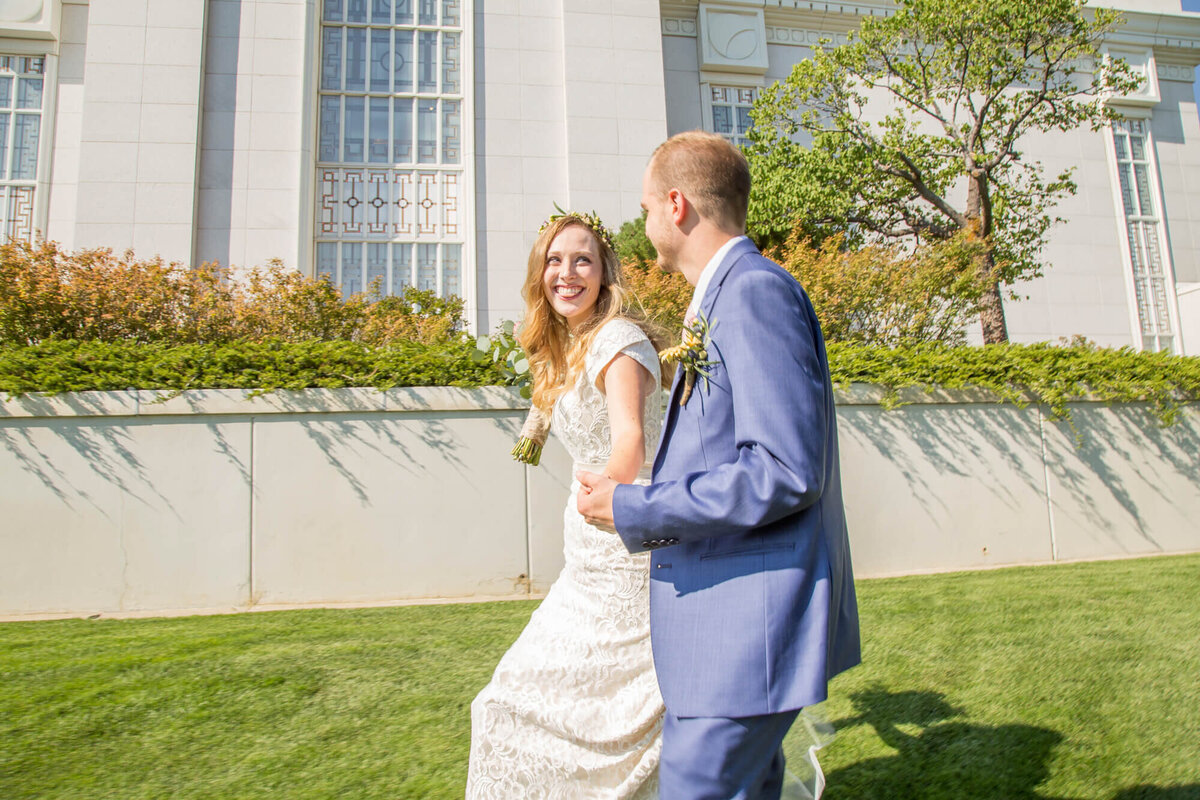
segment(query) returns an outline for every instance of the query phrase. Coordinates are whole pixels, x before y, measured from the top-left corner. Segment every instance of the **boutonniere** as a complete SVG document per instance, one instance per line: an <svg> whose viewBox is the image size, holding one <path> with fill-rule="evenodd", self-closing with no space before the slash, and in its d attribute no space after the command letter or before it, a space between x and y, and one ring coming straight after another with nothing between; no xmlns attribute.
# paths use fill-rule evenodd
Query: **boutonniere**
<svg viewBox="0 0 1200 800"><path fill-rule="evenodd" d="M689 319L683 327L681 344L667 349L659 353L662 364L678 363L685 369L684 384L679 405L684 407L691 396L697 377L703 377L706 392L710 375L709 369L718 364L719 360L709 360L710 338L710 324L703 314L698 313L695 317Z"/></svg>

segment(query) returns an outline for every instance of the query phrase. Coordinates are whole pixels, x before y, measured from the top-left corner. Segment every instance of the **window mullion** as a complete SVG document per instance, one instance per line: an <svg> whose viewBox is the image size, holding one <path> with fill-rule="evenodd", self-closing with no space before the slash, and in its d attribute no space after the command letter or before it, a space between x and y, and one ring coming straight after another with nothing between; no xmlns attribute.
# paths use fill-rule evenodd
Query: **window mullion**
<svg viewBox="0 0 1200 800"><path fill-rule="evenodd" d="M448 33L463 37L462 25L445 26L439 4L431 21L415 6L413 20L400 23L395 13L385 22L345 22L339 4L322 16L319 40L323 49L336 38L343 42L342 73L338 91L321 90L318 97L338 97L341 114L336 162L319 161L317 169L337 175L338 192L319 192L317 217L335 220L332 231L317 226L318 251L323 243L337 242L338 279L346 291L353 287L353 279L347 274L343 244L357 243L363 286L371 269L372 244L386 244L387 285L383 293L392 294L397 283L421 285L422 263L426 280L440 293L461 285L461 278L449 279L445 274L448 244L465 250L466 227L459 220L455 235L447 234L446 185L451 175L457 184L456 201L461 205L465 154L459 150L458 164L447 163L445 102L458 101L461 116L465 92L460 83L455 92L447 92L445 43ZM346 160L346 108L349 97L362 104L362 162ZM372 104L386 98L388 120L373 129L386 131L386 161L373 160ZM351 29L358 31L352 38L364 41L365 65L362 87L349 88ZM400 85L398 70L401 32L412 37L404 69L411 75L412 85ZM377 91L371 80L377 58L387 60L387 91ZM420 223L422 208L416 199L424 192L436 209L429 207L429 224L422 231ZM403 102L410 106L407 132L401 130L396 108ZM398 161L396 147L398 135L410 140L407 158ZM377 52L375 41L380 30L386 30L388 53ZM411 229L406 233L401 229L400 216L405 209L411 216ZM459 75L467 72L462 48L455 55ZM430 135L424 141L432 162L422 162L422 129ZM348 186L355 188L358 205L350 209ZM403 187L409 191L407 210L398 204ZM331 28L342 30L339 38L326 33ZM379 211L378 202L385 201L386 218ZM350 214L360 227L352 229ZM429 52L421 50L424 36ZM425 183L419 179L421 172L429 177ZM397 281L397 269L405 280ZM386 173L386 182L377 176Z"/></svg>

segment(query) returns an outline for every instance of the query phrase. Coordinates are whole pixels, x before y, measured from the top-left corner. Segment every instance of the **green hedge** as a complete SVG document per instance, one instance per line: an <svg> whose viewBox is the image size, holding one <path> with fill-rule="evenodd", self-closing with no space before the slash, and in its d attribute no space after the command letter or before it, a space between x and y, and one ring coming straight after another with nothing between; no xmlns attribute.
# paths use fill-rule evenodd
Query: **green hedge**
<svg viewBox="0 0 1200 800"><path fill-rule="evenodd" d="M141 389L178 390L207 388L280 389L418 386L473 386L512 383L515 377L504 370L505 361L479 357L475 342L466 339L430 344L403 341L379 348L353 342L280 342L189 345L51 341L32 346L0 346L0 393ZM1093 397L1109 402L1150 402L1165 422L1170 422L1179 403L1200 401L1200 359L1085 346L999 345L984 347L954 347L932 344L895 349L830 342L828 349L833 381L841 386L861 381L886 387L885 405L899 405L897 390L904 387L987 388L1013 403L1041 402L1061 417L1069 401Z"/></svg>
<svg viewBox="0 0 1200 800"><path fill-rule="evenodd" d="M1054 416L1066 416L1066 402L1094 397L1106 402L1150 402L1165 425L1173 421L1178 403L1200 401L1200 358L1100 348L1088 345L1058 346L1044 343L1028 345L1008 344L979 347L953 347L934 343L893 349L842 343L829 343L828 354L834 382L843 385L859 381L887 387L884 405L898 405L896 390L905 387L984 388L997 393L1006 401L1020 404L1035 402L1046 404Z"/></svg>
<svg viewBox="0 0 1200 800"><path fill-rule="evenodd" d="M494 363L478 363L472 356L475 344L467 339L431 344L404 341L377 347L346 341L270 342L179 345L61 341L52 340L28 347L0 347L0 391L13 395L30 392L110 391L130 388L168 390L231 388L262 390L314 388L424 386L475 386L502 383L502 379Z"/></svg>

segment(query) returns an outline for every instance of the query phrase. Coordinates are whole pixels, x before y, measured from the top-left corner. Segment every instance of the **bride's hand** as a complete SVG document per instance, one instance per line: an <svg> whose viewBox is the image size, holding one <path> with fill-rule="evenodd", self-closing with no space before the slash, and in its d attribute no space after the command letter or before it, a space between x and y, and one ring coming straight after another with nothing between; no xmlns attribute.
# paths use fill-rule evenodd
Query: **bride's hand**
<svg viewBox="0 0 1200 800"><path fill-rule="evenodd" d="M577 509L589 524L612 533L616 533L613 517L613 492L618 483L610 478L583 470L576 473L576 479L582 484L577 496Z"/></svg>

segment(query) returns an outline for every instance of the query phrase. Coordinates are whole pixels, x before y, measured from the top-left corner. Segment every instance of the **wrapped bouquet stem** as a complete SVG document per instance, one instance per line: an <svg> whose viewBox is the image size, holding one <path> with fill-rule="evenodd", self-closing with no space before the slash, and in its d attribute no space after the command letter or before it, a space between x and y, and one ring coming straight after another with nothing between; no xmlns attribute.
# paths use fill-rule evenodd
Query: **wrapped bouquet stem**
<svg viewBox="0 0 1200 800"><path fill-rule="evenodd" d="M520 462L535 466L539 464L544 444L548 435L550 427L550 415L535 405L530 410L522 427L519 440L511 452L514 459Z"/></svg>

